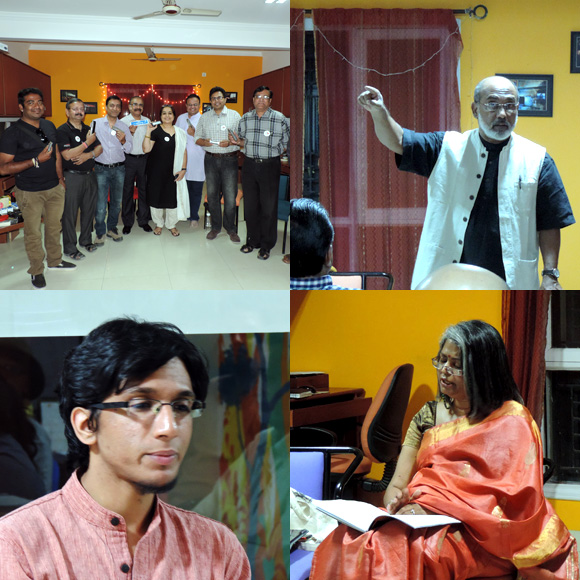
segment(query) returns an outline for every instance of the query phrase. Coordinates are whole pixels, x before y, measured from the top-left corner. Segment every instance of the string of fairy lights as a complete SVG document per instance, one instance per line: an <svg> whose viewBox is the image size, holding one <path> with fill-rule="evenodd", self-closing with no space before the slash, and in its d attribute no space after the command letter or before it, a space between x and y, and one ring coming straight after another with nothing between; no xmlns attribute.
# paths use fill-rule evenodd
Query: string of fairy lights
<svg viewBox="0 0 580 580"><path fill-rule="evenodd" d="M157 91L154 84L152 84L141 94L139 92L131 97L138 96L143 99L149 95L152 94L162 101L164 105L167 104L173 105L180 104L185 104L186 98L178 99L175 100L167 99ZM101 97L100 108L103 115L106 113L105 105L107 97L109 96L109 84L111 83L100 82L101 90ZM195 94L199 96L199 90L202 86L200 83L195 85L191 85L191 90L187 94ZM131 99L119 96L122 102L128 105L130 100Z"/></svg>

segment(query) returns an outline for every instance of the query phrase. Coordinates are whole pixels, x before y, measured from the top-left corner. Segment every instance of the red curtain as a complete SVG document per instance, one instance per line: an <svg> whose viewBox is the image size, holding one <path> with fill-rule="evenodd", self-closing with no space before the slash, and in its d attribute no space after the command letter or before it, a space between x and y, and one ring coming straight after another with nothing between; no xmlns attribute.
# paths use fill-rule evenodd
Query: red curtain
<svg viewBox="0 0 580 580"><path fill-rule="evenodd" d="M393 116L403 127L418 131L460 130L460 110L457 67L462 45L456 20L451 10L429 10L335 9L312 11L314 18L320 111L320 199L331 215L335 231L334 258L337 269L344 271L387 271L394 274L396 289L409 289L426 207L426 179L396 170L394 155L376 139L370 114L357 105L356 99L366 84L379 88ZM365 68L394 76L382 76Z"/></svg>
<svg viewBox="0 0 580 580"><path fill-rule="evenodd" d="M140 96L143 100L145 105L143 115L153 120L159 120L159 113L162 105L167 104L173 105L177 117L186 111L185 100L187 96L192 93L198 93L198 88L193 85L166 85L107 83L107 96L112 95L116 95L120 97L123 103L123 109L122 116L129 112L128 105L131 98L135 96Z"/></svg>
<svg viewBox="0 0 580 580"><path fill-rule="evenodd" d="M539 427L543 418L545 386L545 357L548 311L550 292L544 291L504 291L502 298L502 332L513 375L526 405Z"/></svg>
<svg viewBox="0 0 580 580"><path fill-rule="evenodd" d="M290 162L290 198L301 198L304 162L304 39L304 10L296 9L290 9L290 38L291 48L290 52L291 64L291 104L290 108L291 130L291 139L289 144Z"/></svg>

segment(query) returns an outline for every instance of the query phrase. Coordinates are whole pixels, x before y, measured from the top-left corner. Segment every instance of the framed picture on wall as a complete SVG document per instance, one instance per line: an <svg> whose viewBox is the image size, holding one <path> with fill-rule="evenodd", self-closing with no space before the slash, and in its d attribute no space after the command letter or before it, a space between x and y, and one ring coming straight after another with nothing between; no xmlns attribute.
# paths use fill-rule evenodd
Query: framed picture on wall
<svg viewBox="0 0 580 580"><path fill-rule="evenodd" d="M76 90L60 90L60 102L67 102L69 99L74 98L78 98L78 91Z"/></svg>
<svg viewBox="0 0 580 580"><path fill-rule="evenodd" d="M515 84L518 89L519 95L519 116L523 117L528 116L533 117L553 117L553 75L519 74L496 73L497 75L507 77Z"/></svg>
<svg viewBox="0 0 580 580"><path fill-rule="evenodd" d="M98 110L97 103L95 102L85 102L85 114L88 115L94 115L98 114Z"/></svg>
<svg viewBox="0 0 580 580"><path fill-rule="evenodd" d="M238 93L236 92L231 92L227 93L227 102L232 103L237 103L238 97Z"/></svg>
<svg viewBox="0 0 580 580"><path fill-rule="evenodd" d="M212 103L203 103L202 108L203 113L204 113L211 110L212 109L211 104Z"/></svg>
<svg viewBox="0 0 580 580"><path fill-rule="evenodd" d="M580 31L571 31L571 56L570 73L580 73Z"/></svg>

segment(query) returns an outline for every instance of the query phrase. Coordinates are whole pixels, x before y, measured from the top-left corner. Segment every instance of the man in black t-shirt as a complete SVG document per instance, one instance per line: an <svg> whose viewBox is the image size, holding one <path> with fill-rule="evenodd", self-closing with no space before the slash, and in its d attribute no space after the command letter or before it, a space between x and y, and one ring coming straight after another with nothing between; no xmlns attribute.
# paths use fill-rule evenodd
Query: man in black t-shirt
<svg viewBox="0 0 580 580"><path fill-rule="evenodd" d="M44 238L48 268L53 269L74 269L74 264L62 260L62 251L60 237L65 190L60 155L57 144L57 136L54 124L42 118L45 112L42 92L36 88L27 88L20 91L18 95L19 106L23 118L8 127L0 139L0 175L15 174L16 186L14 192L15 197L24 219L24 237L25 247L30 263L29 272L34 288L43 288L47 285L44 276L44 264L45 252L42 244L41 221L44 216Z"/></svg>
<svg viewBox="0 0 580 580"><path fill-rule="evenodd" d="M85 115L85 107L82 100L75 98L69 100L66 105L67 122L57 129L58 145L63 159L62 164L66 181L66 190L64 210L62 220L64 254L75 260L82 260L85 256L77 247L76 225L77 215L80 209L81 230L78 242L87 252L93 252L98 248L92 241L93 222L96 209L98 187L96 177L94 173L95 157L101 154L102 148L95 134L91 134L89 126L83 123Z"/></svg>

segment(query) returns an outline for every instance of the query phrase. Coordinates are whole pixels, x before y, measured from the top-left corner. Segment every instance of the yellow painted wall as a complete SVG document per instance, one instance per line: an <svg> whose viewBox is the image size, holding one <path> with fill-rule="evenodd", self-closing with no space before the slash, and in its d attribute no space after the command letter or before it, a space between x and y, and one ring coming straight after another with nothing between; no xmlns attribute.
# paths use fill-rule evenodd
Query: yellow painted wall
<svg viewBox="0 0 580 580"><path fill-rule="evenodd" d="M478 21L460 15L464 48L460 65L461 87L462 131L478 126L470 111L473 89L479 80L499 72L521 74L554 74L554 102L552 118L520 118L517 128L518 133L546 147L556 162L577 218L580 222L580 174L577 170L575 139L580 123L578 100L580 93L580 74L570 74L570 32L580 30L580 12L577 0L561 0L557 2L546 2L542 0L529 0L525 3L500 0L485 0L489 13L486 19ZM562 247L560 255L561 284L566 289L580 289L580 273L576 249L580 247L580 227L576 224L562 230ZM477 4L452 0L358 0L356 8L466 8ZM354 8L352 0L291 0L291 8Z"/></svg>
<svg viewBox="0 0 580 580"><path fill-rule="evenodd" d="M57 127L66 121L65 104L60 102L60 89L77 89L79 98L85 101L100 103L99 117L105 115L103 92L100 82L114 83L163 84L202 84L198 92L203 102L209 102L209 90L214 86L220 86L229 92L238 91L238 102L226 105L243 115L243 98L244 80L262 74L262 57L235 56L187 55L164 55L161 50L156 52L158 57L180 57L181 61L152 62L130 60L134 58L144 58L146 53L77 52L47 51L30 50L29 55L30 65L52 76L52 91L53 115L50 119ZM91 120L96 117L87 117ZM204 71L206 76L202 77Z"/></svg>
<svg viewBox="0 0 580 580"><path fill-rule="evenodd" d="M434 398L437 390L436 373L430 359L437 354L439 338L446 327L462 320L480 318L491 324L501 332L501 291L443 292L436 291L414 292L409 291L387 292L319 292L309 292L300 305L292 295L291 354L291 372L308 371L328 372L331 387L343 389L364 387L368 396L374 396L388 373L398 364L411 363L415 367L411 397L403 428L405 432L412 417L425 402Z"/></svg>
<svg viewBox="0 0 580 580"><path fill-rule="evenodd" d="M329 373L331 388L346 388L363 387L369 396L374 396L388 372L398 364L412 363L415 368L410 400L403 427L404 433L413 416L425 401L434 398L437 386L435 369L431 365L430 359L436 355L439 337L447 326L464 319L481 318L501 331L501 292L489 291L457 291L335 292L309 292L302 301L299 293L291 292L291 372L306 371L321 371ZM580 502L556 500L550 500L558 514L570 529L580 530ZM382 471L376 467L372 470L372 477L380 478Z"/></svg>

